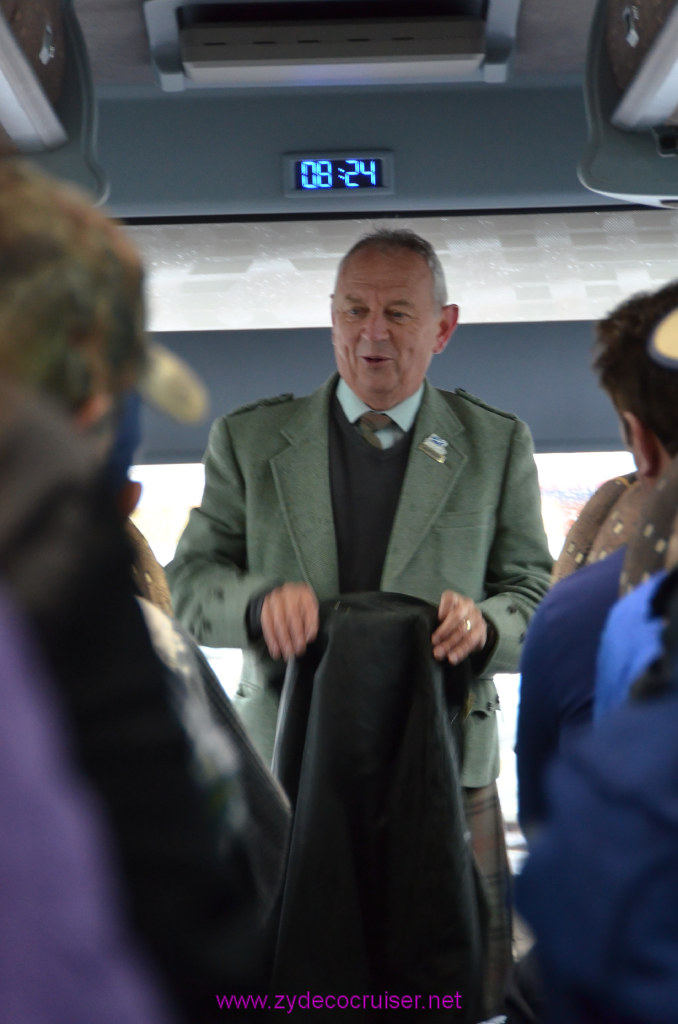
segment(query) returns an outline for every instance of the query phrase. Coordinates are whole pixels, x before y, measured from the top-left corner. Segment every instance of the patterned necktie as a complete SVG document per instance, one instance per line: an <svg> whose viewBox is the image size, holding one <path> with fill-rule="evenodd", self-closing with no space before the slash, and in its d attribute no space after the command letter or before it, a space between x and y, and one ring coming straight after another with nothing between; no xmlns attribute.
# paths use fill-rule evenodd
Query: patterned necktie
<svg viewBox="0 0 678 1024"><path fill-rule="evenodd" d="M359 431L366 441L375 447L381 449L382 445L380 440L375 432L380 429L393 425L393 421L390 416L384 413L370 411L360 416L357 422Z"/></svg>

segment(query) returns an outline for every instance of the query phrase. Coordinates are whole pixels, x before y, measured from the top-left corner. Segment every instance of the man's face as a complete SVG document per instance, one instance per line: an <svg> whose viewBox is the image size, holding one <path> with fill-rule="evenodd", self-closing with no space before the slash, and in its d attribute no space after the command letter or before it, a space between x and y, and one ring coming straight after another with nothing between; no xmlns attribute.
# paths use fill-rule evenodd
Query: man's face
<svg viewBox="0 0 678 1024"><path fill-rule="evenodd" d="M368 247L349 258L340 272L332 302L332 332L336 363L341 376L361 400L376 410L388 410L416 392L420 386L433 356L443 350L456 324L459 309L452 304L441 308L434 300L432 275L423 257L406 249L384 252Z"/></svg>

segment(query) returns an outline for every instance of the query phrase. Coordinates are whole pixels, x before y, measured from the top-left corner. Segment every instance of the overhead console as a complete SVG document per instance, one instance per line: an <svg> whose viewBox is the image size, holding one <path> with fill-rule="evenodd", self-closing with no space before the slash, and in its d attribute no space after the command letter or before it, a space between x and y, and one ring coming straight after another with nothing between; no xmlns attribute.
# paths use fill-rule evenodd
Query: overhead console
<svg viewBox="0 0 678 1024"><path fill-rule="evenodd" d="M168 92L197 87L233 87L365 85L476 81L505 82L514 48L520 0L391 0L254 0L250 2L201 2L183 3L178 0L146 0L143 4L152 60L162 88Z"/></svg>

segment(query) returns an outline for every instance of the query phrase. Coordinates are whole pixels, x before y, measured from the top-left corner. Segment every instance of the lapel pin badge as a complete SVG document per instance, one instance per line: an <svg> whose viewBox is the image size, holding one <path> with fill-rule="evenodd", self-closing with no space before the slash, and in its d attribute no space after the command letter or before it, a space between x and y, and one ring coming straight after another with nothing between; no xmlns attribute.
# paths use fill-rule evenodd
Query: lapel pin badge
<svg viewBox="0 0 678 1024"><path fill-rule="evenodd" d="M423 440L417 448L439 463L444 463L446 460L448 442L443 439L436 434L432 434Z"/></svg>

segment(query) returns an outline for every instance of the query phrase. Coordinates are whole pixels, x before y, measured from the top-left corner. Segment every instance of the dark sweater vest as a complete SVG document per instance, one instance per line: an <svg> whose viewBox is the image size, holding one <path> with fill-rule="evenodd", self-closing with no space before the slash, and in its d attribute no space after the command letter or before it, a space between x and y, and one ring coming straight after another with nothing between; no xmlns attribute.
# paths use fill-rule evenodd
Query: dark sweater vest
<svg viewBox="0 0 678 1024"><path fill-rule="evenodd" d="M370 445L348 421L335 396L331 407L329 442L331 494L337 547L340 593L379 590L384 561L403 482L412 435L412 430L390 448L382 450Z"/></svg>

